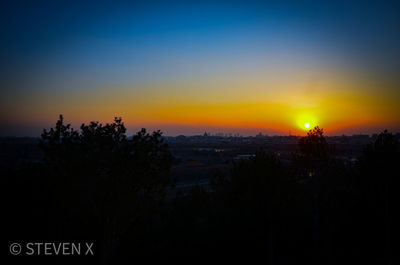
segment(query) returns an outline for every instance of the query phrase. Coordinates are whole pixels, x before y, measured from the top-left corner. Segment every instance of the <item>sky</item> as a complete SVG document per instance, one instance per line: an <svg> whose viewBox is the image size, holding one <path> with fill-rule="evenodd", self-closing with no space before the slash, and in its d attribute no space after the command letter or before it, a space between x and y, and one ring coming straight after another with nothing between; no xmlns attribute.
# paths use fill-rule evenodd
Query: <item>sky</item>
<svg viewBox="0 0 400 265"><path fill-rule="evenodd" d="M43 128L53 127L60 114L76 128L91 121L112 122L114 117L121 117L131 134L143 127L152 130L161 129L165 135L193 135L207 132L239 133L243 135L254 135L259 132L270 135L305 134L309 128L319 125L329 135L373 133L388 129L394 132L400 131L400 1L136 1L5 1L0 7L0 136L39 136Z"/></svg>

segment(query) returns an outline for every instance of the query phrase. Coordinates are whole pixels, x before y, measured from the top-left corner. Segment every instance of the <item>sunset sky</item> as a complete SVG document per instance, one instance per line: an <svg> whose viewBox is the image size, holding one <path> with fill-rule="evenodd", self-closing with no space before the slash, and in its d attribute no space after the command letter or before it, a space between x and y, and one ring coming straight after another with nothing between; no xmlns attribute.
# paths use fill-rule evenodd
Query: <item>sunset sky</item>
<svg viewBox="0 0 400 265"><path fill-rule="evenodd" d="M301 134L306 132L305 124L322 126L329 135L379 132L386 128L394 132L400 131L400 1L266 1L262 2L248 1L139 1L135 3L91 1L85 4L81 1L29 1L25 3L14 1L0 5L0 90L0 136L39 136L43 128L52 127L61 113L75 127L88 121L112 122L114 116L121 116L131 134L143 127L153 130L160 129L167 135L192 135L207 132L240 133L244 135L254 135L259 132L272 135Z"/></svg>

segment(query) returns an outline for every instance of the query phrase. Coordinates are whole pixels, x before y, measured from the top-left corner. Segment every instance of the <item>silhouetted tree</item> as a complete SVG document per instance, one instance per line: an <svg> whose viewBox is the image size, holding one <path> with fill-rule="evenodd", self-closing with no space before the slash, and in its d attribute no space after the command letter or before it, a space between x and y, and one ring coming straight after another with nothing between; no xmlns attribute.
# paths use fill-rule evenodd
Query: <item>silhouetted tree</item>
<svg viewBox="0 0 400 265"><path fill-rule="evenodd" d="M167 187L172 183L169 175L169 171L172 161L172 155L158 130L149 135L144 128L130 139L126 135L126 129L121 118L115 118L114 122L103 125L97 122L92 122L88 125L82 124L79 131L74 130L70 124L64 125L62 114L55 127L48 130L43 131L40 146L45 155L45 163L48 174L52 176L50 180L53 193L53 198L61 216L70 216L78 222L78 226L83 223L87 223L90 227L87 231L93 230L95 236L104 235L99 240L104 243L105 256L109 256L116 244L121 233L130 227L142 222L147 216L151 215L165 195Z"/></svg>
<svg viewBox="0 0 400 265"><path fill-rule="evenodd" d="M369 218L370 225L374 225L381 228L381 233L378 233L377 236L371 235L375 238L381 234L386 236L378 240L385 240L384 248L386 261L389 265L393 263L393 255L392 242L394 238L393 227L394 226L393 219L394 213L397 208L397 204L393 203L397 200L397 191L399 183L398 173L400 172L400 158L399 145L398 141L393 134L386 130L379 134L375 142L366 146L360 159L358 164L360 172L358 183L362 193L364 202L371 217ZM376 221L373 221L376 215Z"/></svg>
<svg viewBox="0 0 400 265"><path fill-rule="evenodd" d="M323 129L316 126L311 131L310 129L306 136L301 138L299 141L298 145L300 153L306 156L308 156L320 158L326 158L328 154L328 145L325 138L323 134Z"/></svg>
<svg viewBox="0 0 400 265"><path fill-rule="evenodd" d="M276 232L278 229L281 209L287 199L288 192L287 177L285 169L275 154L269 154L261 149L256 152L255 156L247 160L240 160L234 163L231 169L230 177L225 178L219 173L213 181L216 188L216 192L223 192L225 203L223 209L224 214L229 216L229 223L234 224L234 227L226 225L232 229L233 240L242 244L233 247L239 247L243 250L237 249L233 251L244 251L244 253L251 253L260 257L264 256L269 264L274 263L274 251L276 240ZM245 246L242 242L247 242Z"/></svg>
<svg viewBox="0 0 400 265"><path fill-rule="evenodd" d="M323 129L317 126L307 132L307 136L301 138L298 142L298 152L293 155L293 163L296 169L296 174L295 179L310 179L312 187L313 213L313 230L314 252L313 259L315 264L319 263L319 257L320 251L319 252L320 243L319 234L320 226L320 212L322 184L324 176L324 170L329 167L329 160L328 145L323 133Z"/></svg>

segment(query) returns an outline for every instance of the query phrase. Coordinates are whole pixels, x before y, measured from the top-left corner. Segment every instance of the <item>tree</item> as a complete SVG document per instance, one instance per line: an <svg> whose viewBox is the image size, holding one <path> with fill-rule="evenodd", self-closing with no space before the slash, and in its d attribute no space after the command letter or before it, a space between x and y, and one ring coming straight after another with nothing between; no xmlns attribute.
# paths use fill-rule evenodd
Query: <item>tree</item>
<svg viewBox="0 0 400 265"><path fill-rule="evenodd" d="M308 135L300 139L298 145L300 153L306 156L308 156L318 158L326 158L328 155L328 145L325 138L323 134L323 129L316 126L306 134Z"/></svg>
<svg viewBox="0 0 400 265"><path fill-rule="evenodd" d="M319 263L319 256L320 252L319 248L320 244L320 239L319 230L321 230L320 225L320 207L323 195L321 191L324 189L322 184L327 182L328 175L326 173L329 168L330 170L330 165L331 160L329 160L328 145L323 134L323 129L317 126L307 132L307 136L301 138L298 143L298 153L294 155L294 164L299 175L294 177L300 179L311 178L313 207L313 230L314 252L313 258L315 263Z"/></svg>
<svg viewBox="0 0 400 265"><path fill-rule="evenodd" d="M241 247L246 250L261 248L262 252L257 254L265 255L268 260L268 264L273 264L276 254L275 250L277 230L280 225L278 221L280 217L282 207L286 202L288 195L288 179L285 169L276 154L270 153L266 153L262 148L255 153L255 156L247 160L241 160L234 163L231 169L231 176L227 183L225 182L228 187L223 190L226 194L227 205L230 205L233 216L231 218L235 223L235 237L254 243Z"/></svg>
<svg viewBox="0 0 400 265"><path fill-rule="evenodd" d="M168 145L164 142L161 131L156 131L149 135L144 128L131 138L126 137L126 129L121 118L115 118L113 123L102 124L98 122L92 122L88 125L82 124L79 131L74 130L69 123L65 125L61 115L55 127L48 130L43 131L40 144L45 156L45 167L50 177L54 204L61 219L65 220L65 217L81 228L81 224L87 223L89 227L78 229L78 233L94 230L93 235L105 235L98 240L104 244L105 255L109 256L110 252L115 246L121 233L130 227L142 222L157 209L157 205L163 200L167 188L172 182L169 176L169 171L172 161L172 156L168 149ZM64 228L71 224L67 223Z"/></svg>
<svg viewBox="0 0 400 265"><path fill-rule="evenodd" d="M359 160L358 167L360 173L358 183L362 193L365 206L368 211L369 218L369 222L377 227L385 228L385 239L378 239L377 241L385 240L385 244L379 244L385 246L385 257L388 264L393 263L392 242L394 238L393 233L394 217L397 206L395 203L397 195L397 188L399 185L398 175L400 162L400 156L398 139L391 133L385 130L377 136L377 138L374 142L366 146ZM375 221L370 221L375 219Z"/></svg>

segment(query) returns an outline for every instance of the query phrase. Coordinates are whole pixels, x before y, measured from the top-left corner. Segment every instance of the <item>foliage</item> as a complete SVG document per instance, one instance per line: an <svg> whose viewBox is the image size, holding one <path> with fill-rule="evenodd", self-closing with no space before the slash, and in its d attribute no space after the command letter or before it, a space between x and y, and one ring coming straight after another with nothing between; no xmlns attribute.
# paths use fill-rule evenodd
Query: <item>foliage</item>
<svg viewBox="0 0 400 265"><path fill-rule="evenodd" d="M326 158L328 155L328 145L325 138L323 134L323 129L316 126L316 127L309 131L305 137L301 138L298 144L299 149L300 153L306 156L318 158Z"/></svg>
<svg viewBox="0 0 400 265"><path fill-rule="evenodd" d="M40 146L44 153L47 166L60 176L69 175L70 179L78 175L83 175L87 177L94 177L92 185L102 180L106 185L116 183L129 186L132 190L149 196L163 193L169 182L168 172L172 161L172 157L161 135L161 131L156 131L149 135L144 128L130 139L126 137L126 129L120 118L115 118L114 123L103 125L97 122L92 122L88 125L82 124L79 132L72 129L70 124L64 125L62 114L55 127L48 130L43 131Z"/></svg>
<svg viewBox="0 0 400 265"><path fill-rule="evenodd" d="M88 125L82 124L79 131L74 130L69 123L65 125L61 114L55 127L48 130L43 131L40 146L45 156L44 168L49 176L53 201L56 207L50 211L57 213L60 218L68 217L90 225L84 229L72 233L88 233L92 230L94 236L104 235L98 239L105 247L109 251L113 249L120 235L131 226L144 221L156 213L159 204L165 196L168 186L172 184L169 172L172 161L172 156L168 149L168 145L164 141L160 131L156 131L149 135L144 128L129 139L126 135L126 129L121 118L115 118L113 123L102 124L98 122L92 122ZM63 229L69 228L64 228L72 224L68 221ZM64 221L58 221L59 225Z"/></svg>

